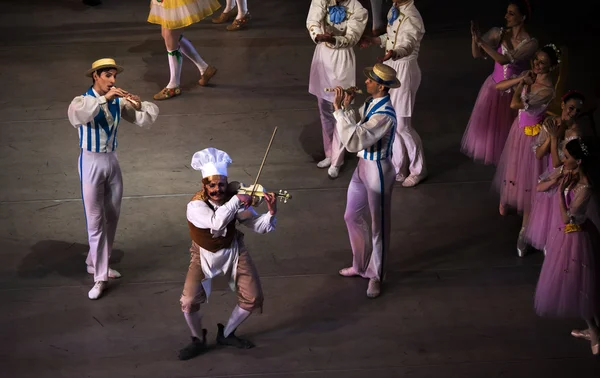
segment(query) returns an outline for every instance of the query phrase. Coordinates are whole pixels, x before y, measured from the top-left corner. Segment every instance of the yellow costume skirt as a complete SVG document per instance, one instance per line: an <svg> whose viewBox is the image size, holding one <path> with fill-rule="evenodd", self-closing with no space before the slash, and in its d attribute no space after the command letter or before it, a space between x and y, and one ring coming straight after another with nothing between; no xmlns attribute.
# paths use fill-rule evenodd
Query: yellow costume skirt
<svg viewBox="0 0 600 378"><path fill-rule="evenodd" d="M185 27L198 22L211 15L221 6L218 0L151 0L150 7L150 12L147 20L149 23L158 24L169 29L176 29Z"/></svg>

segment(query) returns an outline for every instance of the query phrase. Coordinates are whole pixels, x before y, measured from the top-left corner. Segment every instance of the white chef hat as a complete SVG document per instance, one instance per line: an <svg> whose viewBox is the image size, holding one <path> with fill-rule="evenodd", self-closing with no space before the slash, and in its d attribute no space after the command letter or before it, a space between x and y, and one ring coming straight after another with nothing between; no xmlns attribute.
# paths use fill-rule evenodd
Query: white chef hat
<svg viewBox="0 0 600 378"><path fill-rule="evenodd" d="M226 152L210 147L195 153L192 158L191 165L193 169L202 171L203 178L218 175L227 176L227 166L233 162Z"/></svg>

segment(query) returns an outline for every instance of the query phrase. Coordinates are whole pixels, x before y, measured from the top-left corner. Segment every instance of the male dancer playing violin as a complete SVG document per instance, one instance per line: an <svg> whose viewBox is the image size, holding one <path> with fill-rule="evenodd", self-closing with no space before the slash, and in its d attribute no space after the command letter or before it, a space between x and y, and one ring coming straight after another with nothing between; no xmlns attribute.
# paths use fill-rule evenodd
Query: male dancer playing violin
<svg viewBox="0 0 600 378"><path fill-rule="evenodd" d="M365 69L367 92L372 95L357 112L349 108L354 96L353 92L344 92L340 86L336 88L334 102L336 125L337 131L344 146L349 152L356 153L360 159L349 184L346 209L344 217L348 230L353 256L352 266L340 270L339 274L346 277L359 276L369 279L367 297L374 298L380 295L381 283L385 274L384 265L390 242L391 200L395 176L395 170L391 158L396 125L396 115L390 99L389 89L401 87L394 68L379 63Z"/></svg>
<svg viewBox="0 0 600 378"><path fill-rule="evenodd" d="M263 193L269 212L259 216L252 207L253 199L249 194L231 194L237 183L228 183L227 168L232 162L228 154L214 148L207 148L194 154L191 164L194 169L202 172L202 189L194 195L187 207L187 218L192 240L191 251L191 260L180 301L183 313L192 335L192 342L179 352L179 359L186 360L194 357L206 351L206 329L202 329L200 305L205 303L211 292L211 279L219 275L228 275L231 289L237 293L238 303L232 313L226 326L219 323L216 340L217 344L246 349L254 347L250 341L239 338L234 333L238 326L249 317L252 311L258 309L262 312L263 296L261 285L257 271L243 242L244 234L236 229L236 221L258 233L263 234L275 230L277 206L275 193Z"/></svg>

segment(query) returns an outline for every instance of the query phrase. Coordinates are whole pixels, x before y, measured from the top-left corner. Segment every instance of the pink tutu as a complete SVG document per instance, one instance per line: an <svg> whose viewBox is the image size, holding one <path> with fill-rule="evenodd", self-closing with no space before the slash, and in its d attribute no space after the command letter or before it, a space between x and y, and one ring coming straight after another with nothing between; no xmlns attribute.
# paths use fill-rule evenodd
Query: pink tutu
<svg viewBox="0 0 600 378"><path fill-rule="evenodd" d="M546 245L548 235L551 227L561 222L560 211L558 207L558 200L556 196L556 189L546 192L539 192L535 194L534 202L532 206L527 225L525 229L525 239L530 245L539 250L543 250Z"/></svg>
<svg viewBox="0 0 600 378"><path fill-rule="evenodd" d="M538 315L543 316L566 317L576 317L584 319L589 319L598 314L599 304L597 279L598 269L597 253L600 246L600 236L596 228L591 221L587 220L581 227L582 231L565 233L565 224L553 227L550 232L546 248L547 254L542 267L535 295L535 309Z"/></svg>
<svg viewBox="0 0 600 378"><path fill-rule="evenodd" d="M493 181L493 186L500 195L500 203L505 206L514 208L520 213L526 212L530 210L535 199L537 182L539 176L544 172L547 165L547 159L537 160L533 148L536 137L526 135L520 126L518 116L514 121L512 126L498 165Z"/></svg>
<svg viewBox="0 0 600 378"><path fill-rule="evenodd" d="M491 74L481 87L465 132L462 139L461 152L478 162L485 164L490 164L497 165L499 161L502 152L513 121L517 115L517 111L510 108L512 96L512 91L508 92L500 91L495 88L496 83Z"/></svg>

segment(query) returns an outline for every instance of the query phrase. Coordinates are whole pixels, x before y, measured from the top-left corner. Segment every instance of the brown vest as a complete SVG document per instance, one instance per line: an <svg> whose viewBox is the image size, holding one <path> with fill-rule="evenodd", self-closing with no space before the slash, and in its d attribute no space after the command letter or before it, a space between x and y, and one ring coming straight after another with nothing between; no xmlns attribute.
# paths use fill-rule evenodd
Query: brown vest
<svg viewBox="0 0 600 378"><path fill-rule="evenodd" d="M226 227L227 231L225 236L218 237L214 238L209 229L202 229L198 228L188 221L188 225L190 230L191 239L202 248L211 252L216 252L224 248L228 248L233 241L236 235L236 219L234 218ZM214 208L208 200L204 202L214 211ZM198 194L196 194L192 200L198 200Z"/></svg>

